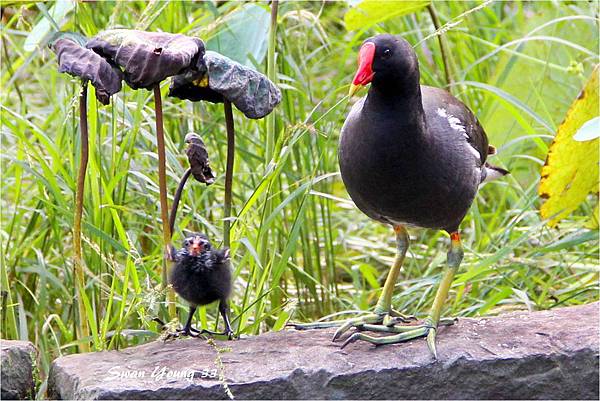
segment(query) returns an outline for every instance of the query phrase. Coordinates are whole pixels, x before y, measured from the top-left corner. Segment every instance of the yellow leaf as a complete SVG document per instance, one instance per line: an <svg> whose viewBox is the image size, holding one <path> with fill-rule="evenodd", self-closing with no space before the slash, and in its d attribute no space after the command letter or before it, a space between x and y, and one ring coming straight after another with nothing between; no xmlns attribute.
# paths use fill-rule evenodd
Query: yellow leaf
<svg viewBox="0 0 600 401"><path fill-rule="evenodd" d="M344 17L346 27L349 31L366 28L394 17L398 17L404 15L420 10L430 4L430 0L407 0L401 1L387 0L365 0L360 2L349 10Z"/></svg>
<svg viewBox="0 0 600 401"><path fill-rule="evenodd" d="M565 119L558 129L554 140L550 146L546 162L541 173L541 183L539 189L539 195L547 199L541 208L541 214L543 218L550 218L549 225L554 226L582 203L590 193L598 193L599 139L583 141L577 141L572 138L581 126L599 115L599 66L595 67L591 77L577 98L572 104L567 113Z"/></svg>
<svg viewBox="0 0 600 401"><path fill-rule="evenodd" d="M593 230L598 230L599 228L600 214L600 203L597 203L592 213L592 215L588 221L585 225L585 229L586 228Z"/></svg>

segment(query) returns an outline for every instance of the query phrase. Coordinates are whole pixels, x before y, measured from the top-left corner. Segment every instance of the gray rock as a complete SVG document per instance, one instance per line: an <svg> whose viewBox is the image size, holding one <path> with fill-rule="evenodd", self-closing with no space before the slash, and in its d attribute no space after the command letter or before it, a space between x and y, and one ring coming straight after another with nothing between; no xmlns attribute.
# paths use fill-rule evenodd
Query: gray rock
<svg viewBox="0 0 600 401"><path fill-rule="evenodd" d="M36 350L32 343L24 341L0 340L1 380L1 400L14 399L29 399L33 398L35 389L33 377L33 364L36 357Z"/></svg>
<svg viewBox="0 0 600 401"><path fill-rule="evenodd" d="M599 341L598 337L599 303L533 313L512 313L497 317L477 319L462 318L455 326L441 328L438 337L438 361L433 360L423 338L407 343L377 347L361 342L353 343L341 351L339 343L331 343L332 330L296 331L279 331L231 342L215 342L218 348L230 347L230 351L217 353L215 347L200 339L188 339L165 343L159 341L123 350L65 356L53 361L49 379L49 395L56 398L81 399L226 399L227 395L218 377L219 368L215 360L218 354L222 360L224 381L237 399L554 399L598 399ZM196 372L193 378L176 378L174 374L185 374L192 370ZM155 369L164 369L165 376L157 375Z"/></svg>

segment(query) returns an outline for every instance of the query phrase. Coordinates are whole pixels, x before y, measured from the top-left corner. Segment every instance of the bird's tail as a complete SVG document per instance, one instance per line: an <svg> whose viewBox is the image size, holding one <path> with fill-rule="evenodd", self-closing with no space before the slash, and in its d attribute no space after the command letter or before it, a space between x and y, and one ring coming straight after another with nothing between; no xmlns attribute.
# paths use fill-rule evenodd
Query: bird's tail
<svg viewBox="0 0 600 401"><path fill-rule="evenodd" d="M486 162L484 166L486 174L482 182L488 182L497 179L509 174L511 173L507 170L500 167L494 166Z"/></svg>

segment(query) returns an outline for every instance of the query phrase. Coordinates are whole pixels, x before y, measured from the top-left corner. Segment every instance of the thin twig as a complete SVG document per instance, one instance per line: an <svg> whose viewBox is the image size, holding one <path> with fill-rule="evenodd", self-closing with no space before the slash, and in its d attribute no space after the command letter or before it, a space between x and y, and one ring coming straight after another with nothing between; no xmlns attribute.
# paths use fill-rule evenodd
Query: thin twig
<svg viewBox="0 0 600 401"><path fill-rule="evenodd" d="M2 44L4 49L5 57L5 64L9 73L11 78L14 76L14 71L12 65L12 61L9 56L8 47L4 36L2 36L1 41L2 39ZM13 83L14 86L21 105L26 105L26 103L24 103L22 94L18 84L18 80L14 80Z"/></svg>
<svg viewBox="0 0 600 401"><path fill-rule="evenodd" d="M230 247L230 231L231 223L230 219L231 215L232 197L232 186L235 150L235 130L231 102L225 99L224 103L224 107L227 135L227 156L226 163L225 184L224 207L224 223L223 227L224 245L226 247Z"/></svg>
<svg viewBox="0 0 600 401"><path fill-rule="evenodd" d="M435 36L438 36L450 30L459 25L463 22L465 17L477 11L486 7L496 0L486 0L486 1L472 9L468 10L453 18L442 26L430 34L426 36L412 46L415 47Z"/></svg>

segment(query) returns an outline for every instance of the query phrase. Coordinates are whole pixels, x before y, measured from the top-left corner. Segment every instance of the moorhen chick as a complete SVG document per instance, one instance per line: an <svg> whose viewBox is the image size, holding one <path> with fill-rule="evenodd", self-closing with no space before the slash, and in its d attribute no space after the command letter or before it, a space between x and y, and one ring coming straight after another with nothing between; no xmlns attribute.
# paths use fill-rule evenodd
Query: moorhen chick
<svg viewBox="0 0 600 401"><path fill-rule="evenodd" d="M443 89L419 85L420 74L417 57L411 45L403 39L386 33L367 39L359 49L359 66L350 89L350 96L360 87L371 83L368 95L354 104L342 129L339 147L339 162L342 179L350 196L360 210L373 219L393 226L397 240L397 255L374 311L368 315L343 321L310 324L299 328L308 328L340 326L334 335L334 341L352 327L362 330L396 333L390 336L376 337L360 332L352 334L342 346L361 339L376 344L390 344L425 336L432 354L436 357L435 337L438 326L453 323L453 319L440 319L442 308L455 273L464 257L458 230L461 222L467 213L481 183L505 175L509 171L486 164L486 157L495 152L478 120L464 104ZM451 242L445 271L428 317L419 325L395 325L411 318L392 309L391 303L394 287L409 244L409 236L405 226L413 226L444 230L450 234Z"/></svg>
<svg viewBox="0 0 600 401"><path fill-rule="evenodd" d="M176 293L189 303L190 307L188 319L183 329L178 330L178 334L191 336L195 337L204 333L215 335L227 335L229 339L234 338L228 315L228 298L231 292L232 284L231 267L228 249L220 250L214 249L206 236L202 234L194 233L183 240L183 246L178 252L171 246L170 257L175 263L169 275L169 281ZM194 314L198 306L206 305L219 300L219 311L224 320L226 330L222 333L218 333L207 330L195 330L191 325Z"/></svg>

